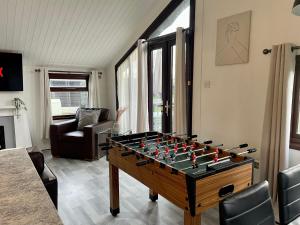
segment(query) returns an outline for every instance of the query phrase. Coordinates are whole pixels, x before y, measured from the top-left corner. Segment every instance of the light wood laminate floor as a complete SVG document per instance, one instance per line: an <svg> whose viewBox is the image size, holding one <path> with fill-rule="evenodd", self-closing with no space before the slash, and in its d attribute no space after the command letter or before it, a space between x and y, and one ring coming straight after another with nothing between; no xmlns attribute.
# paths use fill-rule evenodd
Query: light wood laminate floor
<svg viewBox="0 0 300 225"><path fill-rule="evenodd" d="M152 203L148 197L148 188L133 178L123 172L120 172L120 214L116 217L111 216L109 209L109 192L108 163L104 157L97 161L89 162L77 160L58 158L53 158L48 150L44 152L46 158L46 162L57 177L58 181L58 211L61 218L65 225L135 225L183 225L183 211L159 195L158 202ZM218 225L218 209L214 208L209 210L202 215L202 225Z"/></svg>

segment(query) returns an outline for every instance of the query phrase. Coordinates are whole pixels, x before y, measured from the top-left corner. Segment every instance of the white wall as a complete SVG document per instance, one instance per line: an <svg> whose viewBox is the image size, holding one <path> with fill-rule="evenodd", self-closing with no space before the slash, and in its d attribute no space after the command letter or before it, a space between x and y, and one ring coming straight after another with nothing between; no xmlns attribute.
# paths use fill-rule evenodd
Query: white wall
<svg viewBox="0 0 300 225"><path fill-rule="evenodd" d="M247 142L259 149L261 141L263 120L270 60L270 55L263 55L261 51L265 48L271 48L273 44L288 42L296 44L300 44L300 30L296 28L300 26L300 18L291 14L292 0L253 0L249 1L245 0L197 0L195 44L195 53L193 113L193 130L203 138L211 138L217 142L232 146L243 142ZM246 64L227 66L215 66L216 37L217 27L217 19L243 12L248 10L252 10L252 19L250 43L250 62ZM211 82L211 88L204 88L204 82ZM255 155L259 158L259 152Z"/></svg>
<svg viewBox="0 0 300 225"><path fill-rule="evenodd" d="M3 106L13 105L13 101L12 103L13 98L18 97L22 99L26 104L28 110L27 112L30 130L33 144L41 146L42 145L41 141L38 136L39 128L39 122L37 118L38 118L39 108L38 104L39 98L38 100L39 93L38 95L39 81L37 75L34 71L35 68L31 67L28 67L24 66L23 69L23 79L24 91L20 92L0 92L0 105Z"/></svg>

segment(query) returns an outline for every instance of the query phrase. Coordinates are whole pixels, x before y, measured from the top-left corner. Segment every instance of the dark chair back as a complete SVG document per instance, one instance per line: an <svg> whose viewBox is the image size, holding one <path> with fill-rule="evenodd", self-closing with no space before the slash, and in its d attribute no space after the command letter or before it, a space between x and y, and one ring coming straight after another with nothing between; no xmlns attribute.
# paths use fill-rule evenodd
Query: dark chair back
<svg viewBox="0 0 300 225"><path fill-rule="evenodd" d="M280 224L285 225L286 225L297 219L300 215L300 166L296 166L278 173L278 201L280 221Z"/></svg>
<svg viewBox="0 0 300 225"><path fill-rule="evenodd" d="M255 225L257 224L262 225L271 225L275 224L274 214L271 199L269 193L268 186L268 182L264 180L264 182L254 185L247 189L231 196L221 201L219 205L220 217L220 225Z"/></svg>

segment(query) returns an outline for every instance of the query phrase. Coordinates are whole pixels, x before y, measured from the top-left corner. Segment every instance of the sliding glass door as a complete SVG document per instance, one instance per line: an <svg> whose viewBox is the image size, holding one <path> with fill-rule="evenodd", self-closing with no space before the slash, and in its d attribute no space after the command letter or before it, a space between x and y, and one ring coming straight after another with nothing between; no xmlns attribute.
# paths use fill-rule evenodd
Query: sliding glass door
<svg viewBox="0 0 300 225"><path fill-rule="evenodd" d="M176 52L175 39L175 35L171 35L168 39L163 38L162 40L158 39L153 41L149 43L148 55L149 69L149 90L150 128L155 131L164 132L171 132L172 130L173 113L175 94L175 58Z"/></svg>

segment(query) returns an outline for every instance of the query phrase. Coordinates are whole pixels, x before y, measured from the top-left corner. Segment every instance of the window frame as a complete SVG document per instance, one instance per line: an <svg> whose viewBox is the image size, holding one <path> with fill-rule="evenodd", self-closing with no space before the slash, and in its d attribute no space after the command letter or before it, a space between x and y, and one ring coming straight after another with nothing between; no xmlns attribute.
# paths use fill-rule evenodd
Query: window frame
<svg viewBox="0 0 300 225"><path fill-rule="evenodd" d="M187 131L188 135L192 135L192 105L193 99L192 101L193 95L193 75L194 53L194 40L195 20L196 0L190 0L190 24L189 28L185 29L187 33L186 38L186 75L188 87L187 88ZM144 32L138 39L145 39L149 38L152 33L161 25L184 0L177 0L175 1L171 1L153 22ZM117 111L119 107L118 96L118 78L117 74L118 68L126 59L137 47L137 40L120 59L115 65L115 89L116 107ZM148 110L150 115L151 106ZM157 38L164 38L162 36ZM148 122L151 124L151 121ZM171 34L167 34L167 36Z"/></svg>
<svg viewBox="0 0 300 225"><path fill-rule="evenodd" d="M291 121L290 140L290 147L291 149L300 150L300 134L297 134L297 128L299 120L299 111L300 103L299 105L300 83L300 56L296 56L296 65L295 70L294 85L293 90L292 109Z"/></svg>
<svg viewBox="0 0 300 225"><path fill-rule="evenodd" d="M89 77L90 73L62 73L50 72L48 73L49 77L49 81L52 79L56 79L75 80L85 80L86 82L86 87L50 87L50 93L53 92L89 92ZM52 116L53 120L59 120L70 119L74 119L76 114L71 114L67 115L62 115Z"/></svg>

